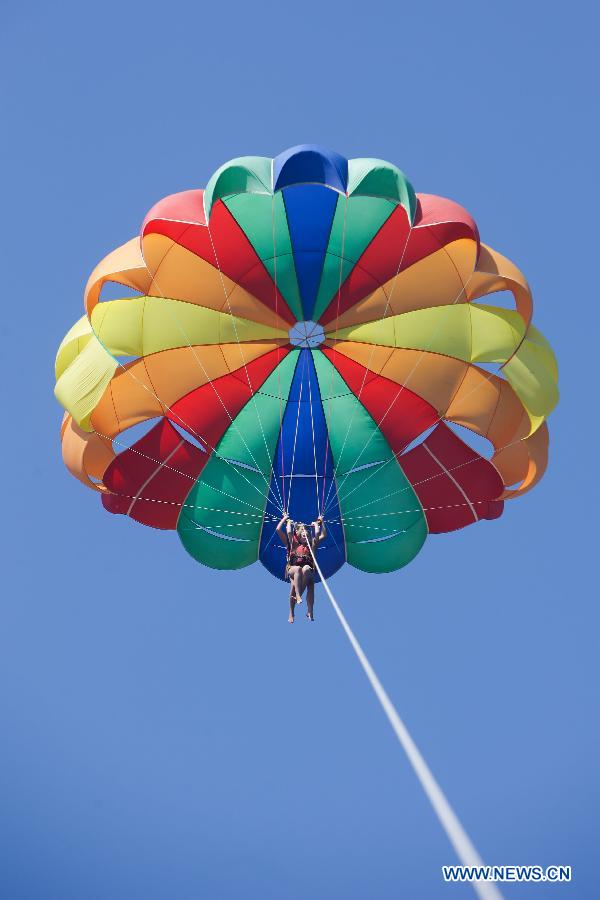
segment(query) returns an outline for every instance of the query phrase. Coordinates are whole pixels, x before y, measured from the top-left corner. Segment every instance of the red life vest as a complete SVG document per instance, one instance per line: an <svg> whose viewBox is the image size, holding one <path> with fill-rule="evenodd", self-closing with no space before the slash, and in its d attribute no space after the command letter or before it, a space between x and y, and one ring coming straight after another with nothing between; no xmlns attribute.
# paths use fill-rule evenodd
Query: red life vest
<svg viewBox="0 0 600 900"><path fill-rule="evenodd" d="M299 538L295 533L291 536L288 559L290 565L306 565L313 566L313 561L311 551L305 538Z"/></svg>

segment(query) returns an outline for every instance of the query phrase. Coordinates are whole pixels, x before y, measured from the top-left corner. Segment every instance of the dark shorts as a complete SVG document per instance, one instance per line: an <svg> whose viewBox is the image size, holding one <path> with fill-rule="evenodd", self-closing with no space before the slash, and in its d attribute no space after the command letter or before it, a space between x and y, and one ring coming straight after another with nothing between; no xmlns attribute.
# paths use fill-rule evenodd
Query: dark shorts
<svg viewBox="0 0 600 900"><path fill-rule="evenodd" d="M290 559L289 565L294 566L302 566L300 567L309 566L312 570L313 564L311 559L306 557L299 557L292 556Z"/></svg>

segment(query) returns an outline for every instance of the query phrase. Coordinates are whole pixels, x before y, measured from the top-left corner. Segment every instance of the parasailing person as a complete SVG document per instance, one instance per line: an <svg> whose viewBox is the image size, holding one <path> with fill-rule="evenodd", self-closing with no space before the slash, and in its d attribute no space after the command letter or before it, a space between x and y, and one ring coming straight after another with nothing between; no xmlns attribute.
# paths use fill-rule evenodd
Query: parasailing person
<svg viewBox="0 0 600 900"><path fill-rule="evenodd" d="M289 600L290 604L290 611L288 621L291 625L294 621L295 605L302 603L302 594L306 588L307 610L306 616L310 621L314 621L314 555L319 545L326 535L326 530L322 515L310 525L311 533L303 523L293 523L286 512L276 527L278 537L287 549L286 578L290 580L291 588Z"/></svg>

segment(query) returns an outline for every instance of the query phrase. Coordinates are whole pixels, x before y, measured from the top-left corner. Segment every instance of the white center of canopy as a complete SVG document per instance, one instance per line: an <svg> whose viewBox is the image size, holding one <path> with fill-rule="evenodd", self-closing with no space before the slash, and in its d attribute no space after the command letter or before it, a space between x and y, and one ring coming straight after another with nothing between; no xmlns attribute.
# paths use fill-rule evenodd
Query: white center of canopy
<svg viewBox="0 0 600 900"><path fill-rule="evenodd" d="M321 325L312 321L297 322L290 330L289 335L290 342L293 346L314 348L320 345L325 339L324 329Z"/></svg>

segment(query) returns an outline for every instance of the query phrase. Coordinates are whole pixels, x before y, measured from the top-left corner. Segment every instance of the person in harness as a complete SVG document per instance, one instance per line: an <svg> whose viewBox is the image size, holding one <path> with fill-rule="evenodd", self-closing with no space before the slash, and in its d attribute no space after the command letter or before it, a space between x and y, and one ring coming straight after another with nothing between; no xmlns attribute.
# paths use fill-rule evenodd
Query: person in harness
<svg viewBox="0 0 600 900"><path fill-rule="evenodd" d="M289 600L290 606L289 623L293 623L296 604L302 603L302 594L306 588L307 611L306 616L310 621L314 621L314 559L313 555L326 535L326 531L322 516L318 517L309 527L311 531L302 523L293 523L285 513L276 529L278 535L287 550L286 579L290 579L291 587Z"/></svg>

